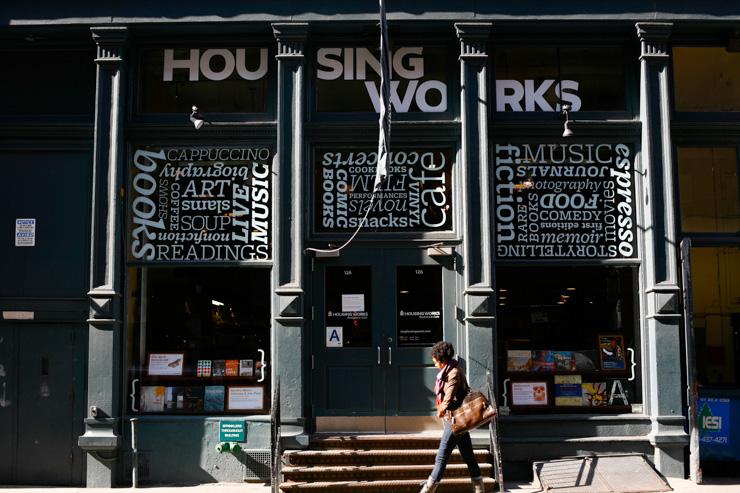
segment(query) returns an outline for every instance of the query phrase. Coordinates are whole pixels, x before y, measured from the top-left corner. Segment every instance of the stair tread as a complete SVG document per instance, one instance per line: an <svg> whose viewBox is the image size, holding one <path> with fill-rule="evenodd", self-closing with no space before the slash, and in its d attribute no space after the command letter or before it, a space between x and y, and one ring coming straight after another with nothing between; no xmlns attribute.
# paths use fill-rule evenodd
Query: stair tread
<svg viewBox="0 0 740 493"><path fill-rule="evenodd" d="M335 466L283 466L281 470L285 473L295 472L314 471L341 472L348 471L371 471L394 470L398 471L420 469L427 469L434 466L431 463L429 464L405 465L351 465ZM453 463L447 465L447 469L467 468L467 465L463 463ZM492 467L491 463L478 463L480 469Z"/></svg>
<svg viewBox="0 0 740 493"><path fill-rule="evenodd" d="M377 487L384 486L393 486L404 487L420 485L421 481L417 479L405 479L403 480L365 481L328 481L322 482L286 481L280 484L280 489L311 489L334 488L340 487L347 488L361 488L369 486L373 486ZM457 484L466 485L470 484L470 478L443 478L441 482L444 485L452 485ZM484 482L487 486L496 484L493 478L483 477Z"/></svg>
<svg viewBox="0 0 740 493"><path fill-rule="evenodd" d="M436 455L438 449L397 449L392 450L382 449L359 450L355 449L337 450L295 450L285 451L284 454L288 456L310 457L313 456L338 456L357 455L357 456L372 455ZM477 449L473 451L477 455L490 453L490 451L483 449ZM459 450L456 449L453 453L459 454Z"/></svg>

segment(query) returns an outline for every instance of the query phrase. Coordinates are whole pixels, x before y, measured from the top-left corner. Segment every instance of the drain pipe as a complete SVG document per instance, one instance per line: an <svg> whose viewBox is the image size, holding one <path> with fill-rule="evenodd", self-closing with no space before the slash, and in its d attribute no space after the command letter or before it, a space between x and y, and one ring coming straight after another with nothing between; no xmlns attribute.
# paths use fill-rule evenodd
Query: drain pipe
<svg viewBox="0 0 740 493"><path fill-rule="evenodd" d="M138 460L137 437L137 426L138 418L130 418L131 428L131 437L132 459L132 488L138 488Z"/></svg>

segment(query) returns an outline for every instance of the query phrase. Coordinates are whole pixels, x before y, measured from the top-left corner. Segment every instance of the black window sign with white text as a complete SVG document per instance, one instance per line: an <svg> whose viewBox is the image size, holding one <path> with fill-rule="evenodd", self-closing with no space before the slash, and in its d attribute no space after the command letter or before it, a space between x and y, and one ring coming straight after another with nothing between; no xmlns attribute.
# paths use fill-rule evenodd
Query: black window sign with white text
<svg viewBox="0 0 740 493"><path fill-rule="evenodd" d="M131 168L130 235L130 259L140 262L236 262L269 260L271 256L272 214L272 150L266 147L198 147L194 148L140 148L134 152Z"/></svg>
<svg viewBox="0 0 740 493"><path fill-rule="evenodd" d="M452 192L451 173L453 152L451 148L418 148L394 147L387 170L388 176L372 205L365 227L375 231L386 232L443 231L452 229ZM330 149L322 148L315 151L315 223L317 232L338 232L351 231L357 228L371 203L377 160L377 152L369 149Z"/></svg>
<svg viewBox="0 0 740 493"><path fill-rule="evenodd" d="M624 259L636 257L636 207L634 177L634 155L630 147L624 144L496 144L494 154L496 215L495 219L496 253L498 258L526 259L531 258Z"/></svg>

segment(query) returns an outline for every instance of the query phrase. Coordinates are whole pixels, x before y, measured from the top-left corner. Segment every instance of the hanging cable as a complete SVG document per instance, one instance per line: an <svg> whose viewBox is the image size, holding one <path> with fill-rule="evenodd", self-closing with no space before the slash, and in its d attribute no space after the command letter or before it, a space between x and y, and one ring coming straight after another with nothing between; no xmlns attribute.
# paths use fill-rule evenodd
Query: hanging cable
<svg viewBox="0 0 740 493"><path fill-rule="evenodd" d="M378 150L376 164L376 174L369 206L353 234L340 247L329 249L305 248L306 252L331 254L340 252L351 243L363 227L372 208L378 192L387 178L387 166L390 154L390 129L391 119L389 50L388 31L385 9L384 0L379 0L380 18L380 89L379 94L380 98Z"/></svg>

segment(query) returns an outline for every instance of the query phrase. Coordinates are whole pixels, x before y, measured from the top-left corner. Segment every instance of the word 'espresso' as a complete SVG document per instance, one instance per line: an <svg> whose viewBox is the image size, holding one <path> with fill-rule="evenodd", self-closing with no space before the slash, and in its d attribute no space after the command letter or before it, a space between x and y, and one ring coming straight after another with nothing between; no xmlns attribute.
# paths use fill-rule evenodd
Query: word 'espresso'
<svg viewBox="0 0 740 493"><path fill-rule="evenodd" d="M233 261L266 260L270 258L271 232L271 151L266 148L179 148L154 150L140 149L135 152L133 161L134 169L132 187L136 195L131 204L131 254L134 259L146 261Z"/></svg>
<svg viewBox="0 0 740 493"><path fill-rule="evenodd" d="M376 197L364 226L386 231L402 231L417 230L422 231L451 229L451 214L447 213L451 205L450 160L452 151L446 150L397 150L391 153L387 179ZM377 161L377 152L357 150L328 151L318 150L316 155L317 167L315 184L317 192L316 223L318 231L342 231L356 228L370 207Z"/></svg>
<svg viewBox="0 0 740 493"><path fill-rule="evenodd" d="M623 144L541 144L537 145L497 144L495 149L496 247L497 256L501 258L633 258L636 254L636 234L634 182L630 148ZM533 183L529 189L520 185L526 179Z"/></svg>

